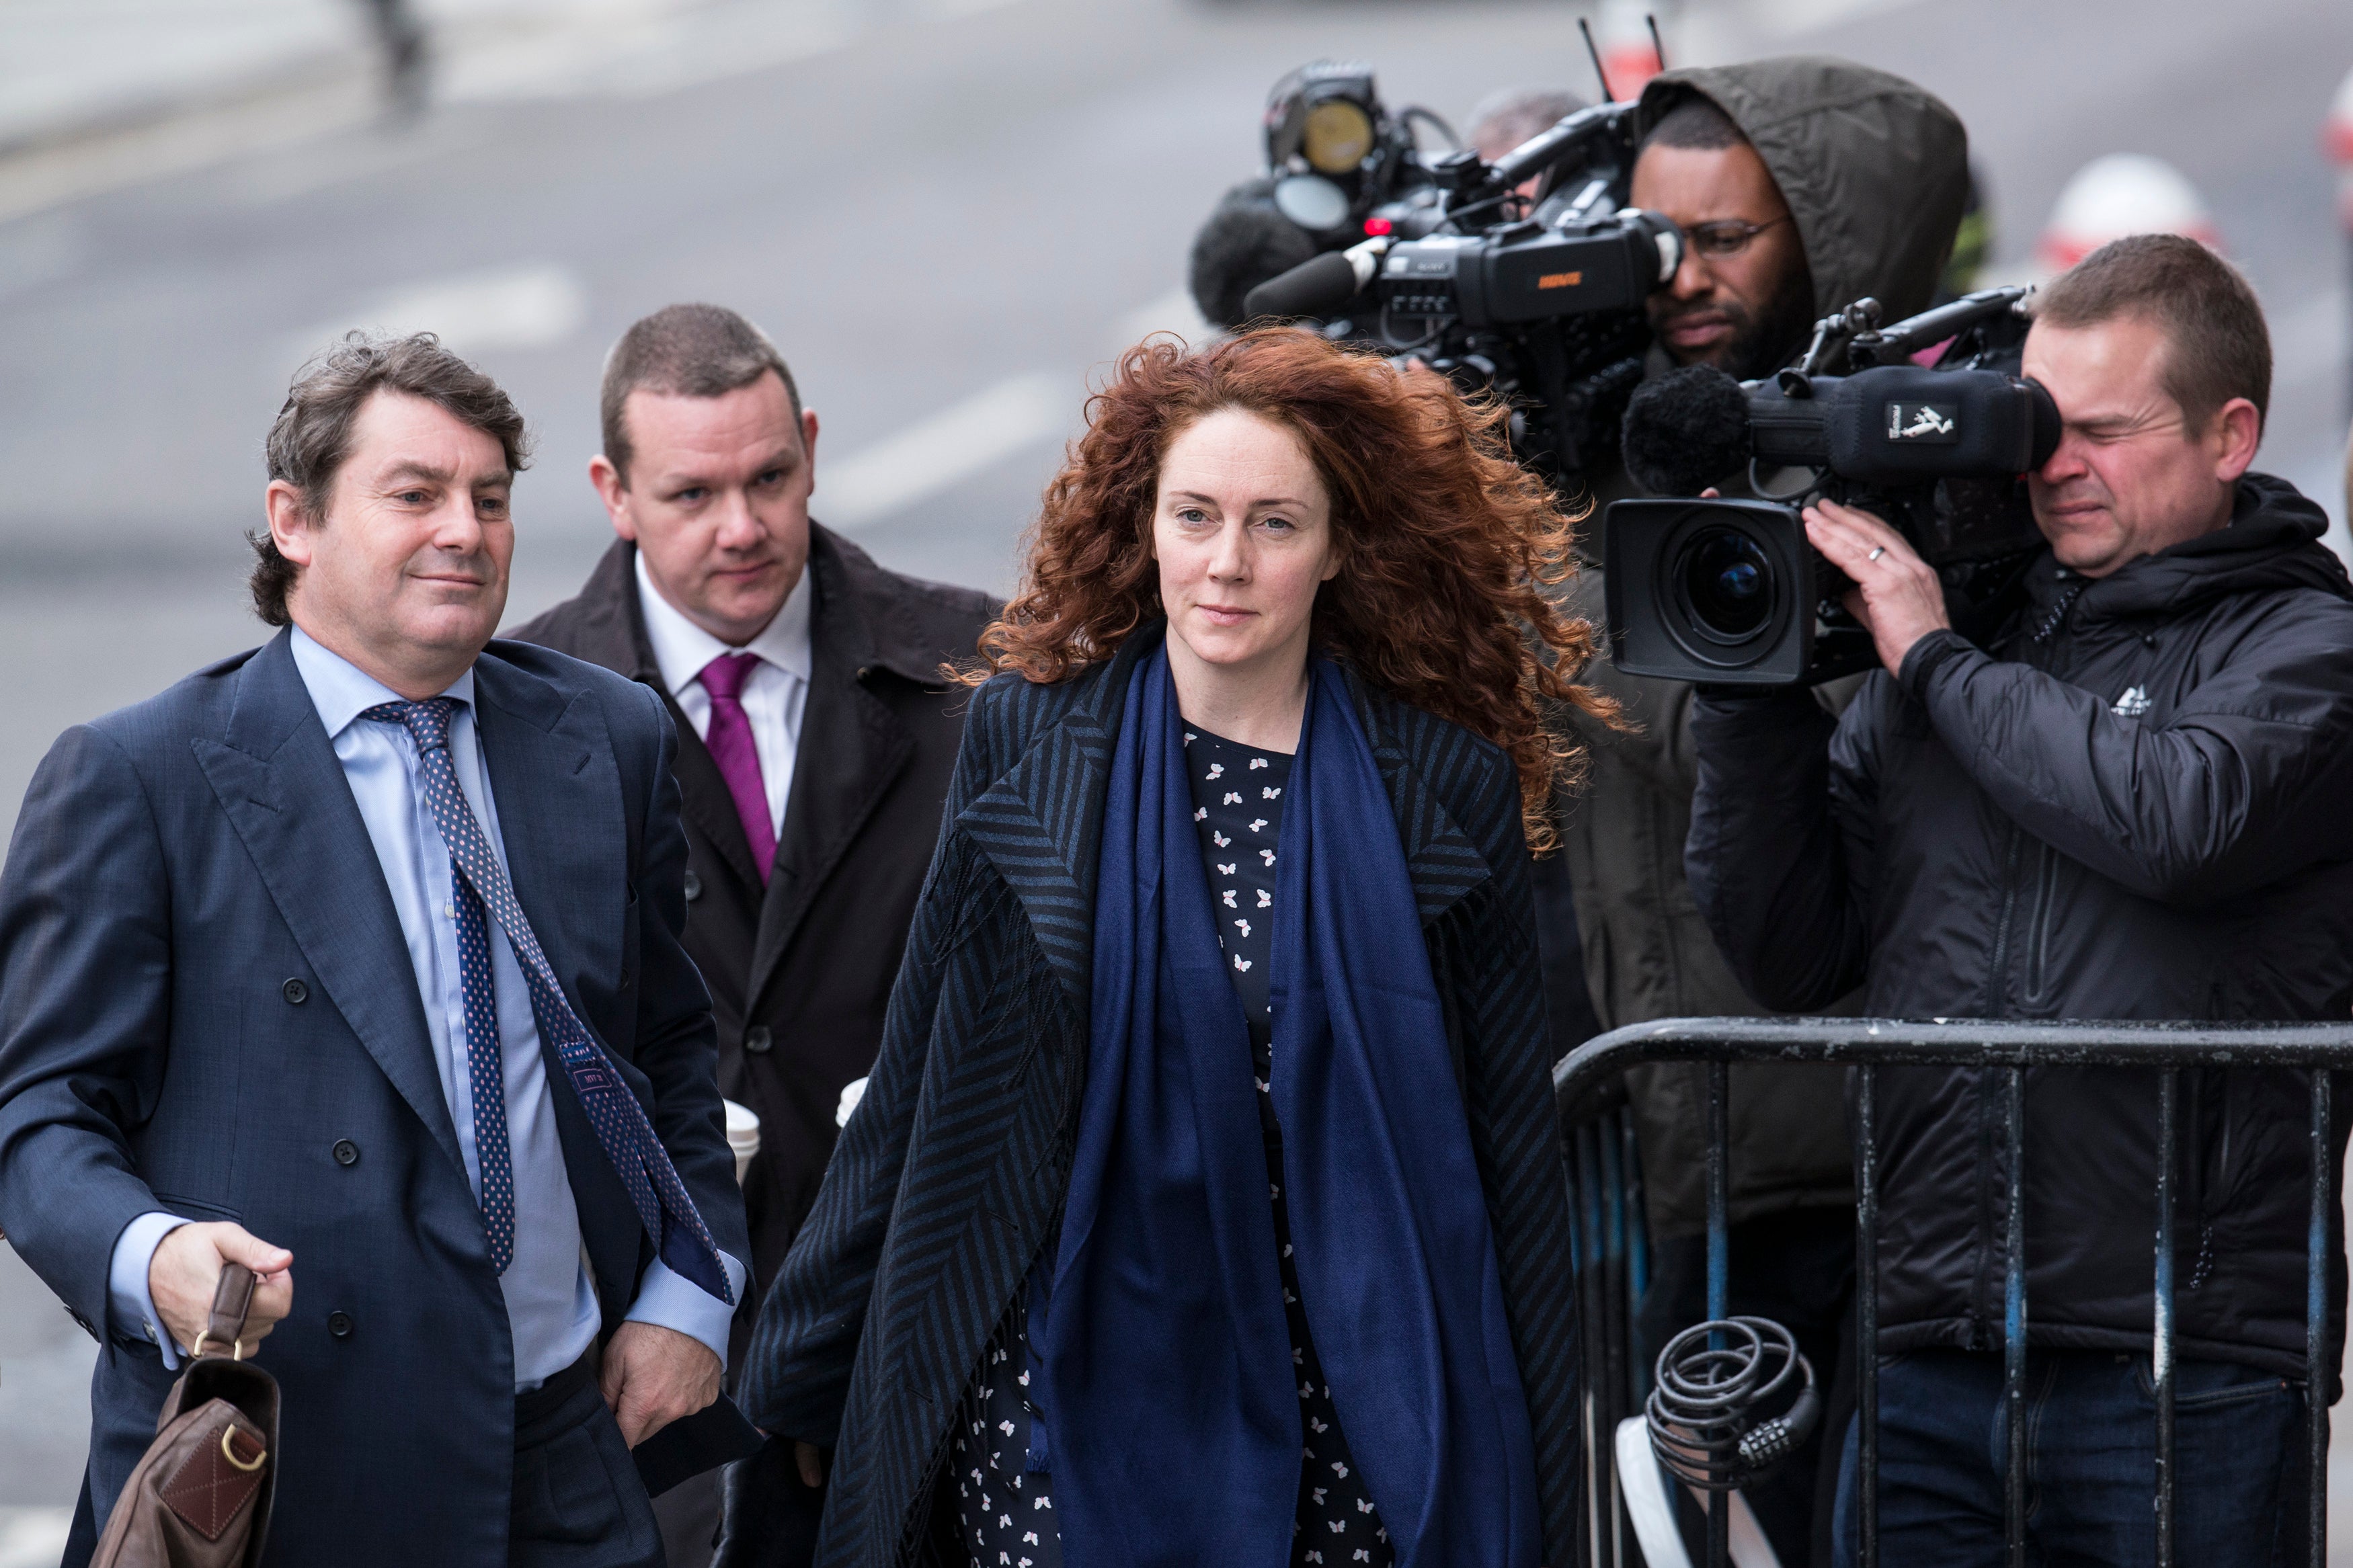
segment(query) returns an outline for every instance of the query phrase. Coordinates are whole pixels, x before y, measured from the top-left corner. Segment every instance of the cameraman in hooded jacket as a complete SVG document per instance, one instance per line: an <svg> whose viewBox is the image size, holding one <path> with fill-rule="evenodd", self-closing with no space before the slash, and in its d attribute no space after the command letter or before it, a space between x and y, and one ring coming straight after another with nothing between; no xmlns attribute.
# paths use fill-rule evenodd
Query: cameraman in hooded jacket
<svg viewBox="0 0 2353 1568"><path fill-rule="evenodd" d="M1887 73L1827 57L1794 57L1664 73L1643 89L1631 201L1672 218L1691 240L1682 267L1650 300L1652 372L1704 362L1740 378L1767 376L1803 351L1814 321L1867 295L1880 300L1891 322L1929 306L1964 210L1968 184L1966 132L1949 109L1926 89ZM1689 684L1620 673L1601 658L1581 677L1613 697L1639 728L1621 731L1565 713L1589 761L1582 786L1557 805L1565 852L1535 864L1556 1031L1579 1012L1578 978L1603 1029L1671 1016L1757 1012L1718 952L1684 881L1683 854L1696 778ZM1733 1310L1783 1321L1830 1384L1832 1425L1851 1405L1853 1199L1841 1072L1834 1068L1733 1068L1730 1175ZM1654 1268L1641 1322L1648 1351L1704 1316L1704 1068L1663 1062L1633 1069L1625 1082L1639 1137ZM1817 1436L1748 1496L1782 1563L1826 1563L1835 1450ZM1580 533L1581 570L1567 587L1571 608L1599 625L1604 608L1599 506L1630 490L1621 473L1591 475L1595 509ZM1583 937L1582 974L1555 972L1572 926Z"/></svg>
<svg viewBox="0 0 2353 1568"><path fill-rule="evenodd" d="M1806 510L1809 539L1859 586L1847 597L1884 663L1835 725L1804 692L1703 693L1693 720L1700 776L1686 863L1698 904L1744 987L1764 1007L1804 1011L1863 984L1874 1016L2342 1021L2353 1006L2353 584L2321 541L2324 513L2282 481L2251 473L2270 389L2270 341L2253 293L2230 266L2190 239L2143 235L2100 249L2041 295L2023 365L2054 397L2064 433L2028 488L2048 549L2031 567L2027 610L1980 649L1948 628L1937 578L1899 534L1868 513L1827 502ZM2299 1073L2206 1068L2184 1072L2177 1230L2177 1562L2211 1564L2298 1561L2305 1400L2337 1395L2303 1388L2309 1080ZM2048 1560L2147 1562L2154 1552L2154 1403L2149 1384L2156 1083L2147 1071L2045 1068L2029 1071L2024 1100L2030 1549ZM1881 1069L1881 1559L1926 1568L1999 1562L2004 1532L2000 1404L2007 1147L1991 1073L1971 1068ZM2330 1226L2329 1344L2341 1351L2344 1280L2340 1226ZM1839 1498L1841 1560L1852 1560L1855 1450L1850 1428Z"/></svg>

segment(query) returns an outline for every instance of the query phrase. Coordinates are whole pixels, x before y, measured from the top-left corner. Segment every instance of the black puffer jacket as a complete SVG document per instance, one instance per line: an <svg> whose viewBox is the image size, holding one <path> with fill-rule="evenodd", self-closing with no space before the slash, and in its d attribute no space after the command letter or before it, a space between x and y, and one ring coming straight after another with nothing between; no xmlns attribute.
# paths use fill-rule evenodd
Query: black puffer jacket
<svg viewBox="0 0 2353 1568"><path fill-rule="evenodd" d="M1947 631L1921 639L1895 679L1877 673L1835 728L1804 695L1701 699L1694 722L1702 767L1687 866L1699 905L1746 988L1768 1008L1804 1011L1863 983L1877 1016L2342 1021L2353 1006L2353 583L2318 541L2326 518L2285 483L2252 475L2242 483L2232 525L2087 582L2042 560L2030 613L1987 654ZM2309 1103L2302 1075L2211 1069L2186 1079L2178 1308L2181 1354L2302 1372ZM2028 1079L2025 1136L2029 1321L2035 1344L2127 1350L2149 1341L2155 1084L2146 1072L2038 1068ZM1918 1068L1883 1073L1882 1351L2000 1343L2005 1151L1991 1074ZM2332 1226L2332 1344L2342 1344L2343 1268L2339 1227Z"/></svg>

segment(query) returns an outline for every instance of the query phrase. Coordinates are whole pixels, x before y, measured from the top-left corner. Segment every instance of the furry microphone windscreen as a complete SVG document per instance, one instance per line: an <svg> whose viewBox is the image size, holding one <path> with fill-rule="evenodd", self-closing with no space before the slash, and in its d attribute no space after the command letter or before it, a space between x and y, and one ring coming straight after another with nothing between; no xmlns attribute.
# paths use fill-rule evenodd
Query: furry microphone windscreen
<svg viewBox="0 0 2353 1568"><path fill-rule="evenodd" d="M1750 457L1748 400L1739 383L1714 366L1698 364L1678 367L1639 386L1629 402L1622 427L1622 452L1629 476L1648 494L1665 497L1694 496L1740 469Z"/></svg>
<svg viewBox="0 0 2353 1568"><path fill-rule="evenodd" d="M1244 300L1251 289L1316 256L1319 247L1309 234L1283 216L1272 202L1271 182L1261 178L1234 187L1221 199L1196 237L1190 255L1188 285L1205 319L1225 329L1236 327L1245 319Z"/></svg>

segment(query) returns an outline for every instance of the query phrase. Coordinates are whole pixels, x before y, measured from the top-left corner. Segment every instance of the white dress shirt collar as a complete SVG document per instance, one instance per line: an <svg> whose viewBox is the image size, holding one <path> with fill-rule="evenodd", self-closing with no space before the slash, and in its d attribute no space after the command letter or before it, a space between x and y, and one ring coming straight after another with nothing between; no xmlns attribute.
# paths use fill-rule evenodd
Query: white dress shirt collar
<svg viewBox="0 0 2353 1568"><path fill-rule="evenodd" d="M296 626L291 629L290 653L332 742L365 710L382 703L407 700ZM474 681L471 665L440 694L471 706Z"/></svg>
<svg viewBox="0 0 2353 1568"><path fill-rule="evenodd" d="M812 663L810 573L807 566L776 615L761 633L739 648L727 645L691 620L664 597L649 573L642 552L632 552L639 597L651 649L665 685L674 697L694 681L712 660L731 652L749 652L805 683L811 679Z"/></svg>

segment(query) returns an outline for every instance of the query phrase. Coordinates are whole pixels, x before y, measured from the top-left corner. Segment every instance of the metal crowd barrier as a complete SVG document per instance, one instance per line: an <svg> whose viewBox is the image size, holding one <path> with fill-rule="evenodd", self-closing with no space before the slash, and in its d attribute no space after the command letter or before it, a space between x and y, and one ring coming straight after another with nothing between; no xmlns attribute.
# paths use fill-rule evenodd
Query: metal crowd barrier
<svg viewBox="0 0 2353 1568"><path fill-rule="evenodd" d="M2353 1068L2353 1024L2227 1028L2170 1024L2028 1024L1985 1021L1714 1018L1665 1020L1624 1027L1585 1043L1555 1068L1556 1102L1566 1110L1630 1068L1651 1061L1707 1063L1707 1317L1726 1317L1729 1066L1734 1063L1836 1063L1855 1068L1858 1542L1862 1568L1878 1568L1877 1227L1879 1192L1875 1069L1880 1066L1969 1066L2002 1069L2001 1111L2009 1150L2021 1147L2024 1072L2032 1066L2142 1068L2158 1072L2151 1375L2157 1405L2153 1483L2158 1568L2174 1568L2174 1173L2179 1070L2209 1067L2308 1069L2310 1173L2306 1349L2308 1563L2326 1564L2327 1255L2333 1212L2329 1069ZM1625 1539L1612 1440L1618 1418L1641 1411L1650 1370L1630 1331L1644 1285L1638 1164L1630 1121L1623 1110L1565 1130L1581 1298L1586 1311L1588 1549L1592 1564L1628 1568L1642 1561ZM2025 1568L2027 1301L2021 1159L2009 1159L2004 1331L2005 1497L2009 1564ZM1727 1568L1727 1506L1707 1509L1706 1568ZM1824 1462L1836 1463L1842 1433L1825 1434Z"/></svg>

